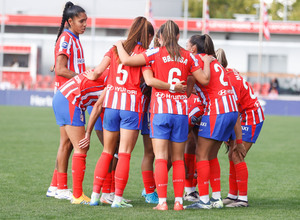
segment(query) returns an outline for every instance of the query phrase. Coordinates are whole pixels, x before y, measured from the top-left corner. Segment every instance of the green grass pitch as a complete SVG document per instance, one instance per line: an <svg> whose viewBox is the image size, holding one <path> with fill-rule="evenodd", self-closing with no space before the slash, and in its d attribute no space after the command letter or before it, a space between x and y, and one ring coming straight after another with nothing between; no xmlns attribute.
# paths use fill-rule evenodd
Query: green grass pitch
<svg viewBox="0 0 300 220"><path fill-rule="evenodd" d="M0 219L112 219L228 219L300 219L300 117L289 117L267 116L260 137L247 156L246 160L249 171L249 177L248 194L250 207L246 208L202 210L186 210L178 212L171 210L164 212L151 210L154 205L145 203L141 195L143 187L140 166L143 153L143 145L140 137L131 157L131 169L128 183L124 193L124 197L133 200L133 209L112 209L108 206L101 206L95 207L80 205L71 205L69 201L47 198L45 194L51 180L59 141L59 129L55 122L54 114L51 108L16 107L6 106L0 106ZM90 196L92 189L94 167L102 150L102 147L93 132L91 147L87 157L87 167L83 185L85 193ZM228 172L229 166L224 147L222 147L218 155L221 167L221 177L222 197L226 197L228 189ZM171 181L169 181L168 194L169 209L173 208L174 195ZM70 167L71 167L71 160L69 164L68 181L69 189L72 185Z"/></svg>

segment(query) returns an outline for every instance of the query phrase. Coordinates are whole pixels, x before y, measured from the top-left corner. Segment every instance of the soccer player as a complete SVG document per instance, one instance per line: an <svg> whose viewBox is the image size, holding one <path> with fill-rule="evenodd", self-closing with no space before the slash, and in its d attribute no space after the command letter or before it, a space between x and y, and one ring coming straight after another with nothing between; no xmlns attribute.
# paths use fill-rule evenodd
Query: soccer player
<svg viewBox="0 0 300 220"><path fill-rule="evenodd" d="M212 207L219 208L223 207L221 196L220 175L220 167L217 156L220 146L223 141L227 141L236 123L238 115L233 91L228 78L225 74L225 70L217 60L214 60L210 65L211 78L209 84L203 85L196 81L195 88L197 93L202 102L205 106L199 129L198 138L198 144L196 149L197 173L198 186L200 197L200 201L190 205L184 208L199 209L211 209ZM209 35L205 34L206 35L193 35L187 43L187 49L198 56L206 54L216 57L213 43ZM212 189L212 198L209 197L209 182ZM200 62L200 66L203 66L201 59Z"/></svg>
<svg viewBox="0 0 300 220"><path fill-rule="evenodd" d="M237 126L242 130L242 139L236 139L236 142L242 142L246 149L246 153L249 151L253 143L255 143L263 126L264 116L262 108L257 98L254 94L253 90L250 84L234 69L227 68L228 62L224 50L220 48L216 52L217 58L224 68L226 68L226 73L230 80L237 98L238 108L241 120L238 120ZM239 155L235 149L235 145L234 141L229 141L230 144L228 156L230 165L229 186L229 192L227 197L222 202L228 207L248 207L248 199L247 195L248 181L248 171L246 163L243 156ZM231 138L234 140L235 138L234 132Z"/></svg>
<svg viewBox="0 0 300 220"><path fill-rule="evenodd" d="M86 159L86 155L89 148L80 148L79 141L85 137L85 116L84 112L87 106L95 104L103 91L104 87L104 80L102 77L94 81L87 79L87 73L82 73L72 78L60 87L54 96L53 101L53 108L55 115L57 124L65 130L67 138L70 140L74 148L72 160L73 193L71 201L72 204L89 204L90 199L84 195L82 188L82 183L84 178ZM102 95L102 101L105 96Z"/></svg>
<svg viewBox="0 0 300 220"><path fill-rule="evenodd" d="M84 33L87 25L87 16L85 11L82 7L75 5L71 2L67 2L63 11L61 25L58 32L55 48L55 88L54 92L67 81L71 78L85 71L85 63L83 51L79 38L79 35ZM46 196L49 197L54 197L60 199L66 199L71 200L72 194L67 185L67 179L68 161L73 148L64 126L60 126L60 142L57 155L55 168L50 186L47 191ZM64 29L66 22L68 27Z"/></svg>
<svg viewBox="0 0 300 220"><path fill-rule="evenodd" d="M94 78L99 77L109 64L110 70L107 85L107 91L103 105L105 108L103 128L104 130L104 149L96 165L94 177L93 192L91 198L91 205L99 205L99 199L101 188L103 185L103 181L108 171L109 165L114 154L117 140L120 138L120 142L118 156L119 158L115 173L115 196L111 207L114 208L132 207L132 205L125 202L123 198L123 192L127 184L129 173L130 157L136 143L141 126L142 106L142 93L140 87L140 80L142 76L142 67L131 67L123 65L120 61L116 47L112 47L105 55L100 65L95 70ZM132 24L127 38L124 43L126 53L130 53L133 58L148 48L154 34L154 29L150 22L145 17L137 17ZM147 85L155 86L162 89L170 89L170 84L158 80L152 77L148 82L149 75L154 74L146 68L143 72L143 75ZM180 88L185 87L180 83L176 85ZM88 135L86 138L89 139Z"/></svg>
<svg viewBox="0 0 300 220"><path fill-rule="evenodd" d="M144 190L142 191L142 195L145 199L145 202L157 204L158 202L158 196L155 190L156 188L154 174L153 169L153 165L155 156L154 155L152 142L150 136L150 112L151 88L144 82L142 85L142 89L144 102L143 107L143 113L144 111L143 117L141 133L143 135L144 151L141 167L143 183L144 183ZM160 40L161 30L164 26L163 24L157 32L154 39L154 47L161 47Z"/></svg>
<svg viewBox="0 0 300 220"><path fill-rule="evenodd" d="M197 202L200 199L198 191L196 191L196 187L197 181L195 181L196 159L195 153L198 135L199 128L202 116L204 112L204 109L199 97L196 94L192 93L188 100L188 107L189 111L188 115L189 121L189 133L185 148L184 158L186 170L185 189L184 200L193 202Z"/></svg>
<svg viewBox="0 0 300 220"><path fill-rule="evenodd" d="M167 196L168 174L167 164L168 156L168 144L170 140L172 144L173 187L174 186L175 199L174 210L183 210L183 196L185 172L183 159L185 142L188 135L188 123L187 94L176 93L173 88L175 82L186 81L191 72L195 78L201 83L206 84L209 82L210 73L202 71L198 65L198 60L189 52L184 49L178 44L179 34L179 28L175 22L168 20L161 32L161 47L150 49L136 56L130 56L125 50L120 42L117 43L118 52L122 63L131 66L150 65L156 78L172 84L171 90L164 90L152 88L150 112L151 113L150 136L152 139L155 157L155 179L159 200L159 204L153 209L158 210L169 210L166 202ZM207 56L203 58L208 67L211 59Z"/></svg>

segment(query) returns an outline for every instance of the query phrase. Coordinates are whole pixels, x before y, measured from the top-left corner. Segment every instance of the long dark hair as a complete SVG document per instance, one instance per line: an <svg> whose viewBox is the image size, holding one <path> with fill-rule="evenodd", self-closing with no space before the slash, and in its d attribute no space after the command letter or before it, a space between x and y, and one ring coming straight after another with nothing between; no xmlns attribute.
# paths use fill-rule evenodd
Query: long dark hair
<svg viewBox="0 0 300 220"><path fill-rule="evenodd" d="M177 37L179 34L179 28L177 24L173 21L172 20L168 20L164 25L164 26L161 30L161 35L163 39L163 45L161 46L165 46L168 52L173 59L176 60L175 58L179 58L181 57L181 53L180 52L182 48L178 43Z"/></svg>
<svg viewBox="0 0 300 220"><path fill-rule="evenodd" d="M140 17L135 18L129 30L128 36L126 40L123 45L125 50L128 54L131 54L137 44L141 45L144 49L148 48L150 43L149 40L149 36L154 36L154 29L151 23L144 17L140 16ZM115 52L118 56L117 50L115 47Z"/></svg>
<svg viewBox="0 0 300 220"><path fill-rule="evenodd" d="M217 58L215 53L214 46L213 42L211 38L208 34L203 34L205 35L193 35L189 40L192 46L196 45L197 49L197 53L203 53L214 56L216 58Z"/></svg>
<svg viewBox="0 0 300 220"><path fill-rule="evenodd" d="M165 25L164 23L163 25L161 25L155 36L154 41L154 47L161 47L162 45L161 46L159 40L161 36L161 32Z"/></svg>
<svg viewBox="0 0 300 220"><path fill-rule="evenodd" d="M68 1L65 5L63 12L62 19L60 27L58 31L58 33L56 41L58 40L65 26L66 21L69 27L71 25L68 23L68 19L71 18L73 19L74 17L79 15L81 13L86 13L84 9L81 7L77 5L74 5L72 2Z"/></svg>

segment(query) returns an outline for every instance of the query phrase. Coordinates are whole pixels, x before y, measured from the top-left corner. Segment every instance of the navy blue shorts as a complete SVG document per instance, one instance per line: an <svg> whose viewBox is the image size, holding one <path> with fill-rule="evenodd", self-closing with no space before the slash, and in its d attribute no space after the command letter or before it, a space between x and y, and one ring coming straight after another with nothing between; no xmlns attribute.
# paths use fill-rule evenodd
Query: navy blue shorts
<svg viewBox="0 0 300 220"><path fill-rule="evenodd" d="M142 124L141 134L144 135L149 135L150 133L150 114L149 112L145 112L143 115Z"/></svg>

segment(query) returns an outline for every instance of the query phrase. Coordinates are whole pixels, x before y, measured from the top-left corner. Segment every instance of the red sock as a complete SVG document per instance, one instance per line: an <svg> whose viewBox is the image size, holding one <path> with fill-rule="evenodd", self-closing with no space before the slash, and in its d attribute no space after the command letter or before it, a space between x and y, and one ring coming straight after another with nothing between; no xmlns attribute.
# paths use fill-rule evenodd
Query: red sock
<svg viewBox="0 0 300 220"><path fill-rule="evenodd" d="M115 172L113 169L111 173L112 174L112 178L111 189L111 193L114 193L115 191Z"/></svg>
<svg viewBox="0 0 300 220"><path fill-rule="evenodd" d="M107 174L103 183L102 192L103 193L109 193L111 192L111 188L112 178L111 173L107 173Z"/></svg>
<svg viewBox="0 0 300 220"><path fill-rule="evenodd" d="M218 159L219 158L215 158L209 161L210 167L210 183L212 190L212 192L219 192L221 191L220 174L220 165Z"/></svg>
<svg viewBox="0 0 300 220"><path fill-rule="evenodd" d="M115 173L115 195L118 196L122 197L123 196L123 192L127 184L129 175L130 163L131 154L127 153L119 153L118 155L119 159L117 165Z"/></svg>
<svg viewBox="0 0 300 220"><path fill-rule="evenodd" d="M195 159L195 155L193 154L189 154L185 153L184 156L186 168L186 172L187 172L186 176L187 178L185 180L185 187L193 187L194 174L195 170L195 165L194 161Z"/></svg>
<svg viewBox="0 0 300 220"><path fill-rule="evenodd" d="M167 160L161 159L156 159L155 162L155 180L158 196L160 198L167 198L167 191L168 179L168 175Z"/></svg>
<svg viewBox="0 0 300 220"><path fill-rule="evenodd" d="M143 181L146 193L146 194L153 193L155 190L155 183L153 171L149 170L151 171L143 171L142 174Z"/></svg>
<svg viewBox="0 0 300 220"><path fill-rule="evenodd" d="M112 160L113 156L103 151L96 165L94 173L93 192L98 193L100 193L104 180L108 172L111 160Z"/></svg>
<svg viewBox="0 0 300 220"><path fill-rule="evenodd" d="M198 179L197 177L198 183L198 187L200 196L204 196L209 194L209 186L210 172L210 168L209 161L207 160L203 160L205 161L201 161L197 162L197 169Z"/></svg>
<svg viewBox="0 0 300 220"><path fill-rule="evenodd" d="M246 196L247 194L248 176L248 171L247 166L245 162L242 162L235 165L236 176L237 184L240 197L241 196Z"/></svg>
<svg viewBox="0 0 300 220"><path fill-rule="evenodd" d="M197 185L197 178L195 178L195 174L197 174L197 167L196 156L194 159L194 167L195 171L194 169L193 183L192 187L196 187Z"/></svg>
<svg viewBox="0 0 300 220"><path fill-rule="evenodd" d="M183 197L184 187L185 183L185 170L184 161L182 160L177 160L172 163L173 169L173 183L175 199L177 197Z"/></svg>
<svg viewBox="0 0 300 220"><path fill-rule="evenodd" d="M230 165L229 176L229 194L238 196L238 186L236 180L236 175L235 166L233 162L234 161L229 161Z"/></svg>
<svg viewBox="0 0 300 220"><path fill-rule="evenodd" d="M84 177L86 166L86 154L84 154L74 153L72 159L72 167L73 185L73 194L75 198L79 198L82 194L82 184Z"/></svg>
<svg viewBox="0 0 300 220"><path fill-rule="evenodd" d="M50 186L55 187L57 187L57 180L58 178L57 173L57 169L55 169L53 173L53 175L52 180Z"/></svg>
<svg viewBox="0 0 300 220"><path fill-rule="evenodd" d="M62 190L60 189L68 189L67 182L67 173L63 173L57 172L58 180L58 181L57 185L58 189Z"/></svg>

